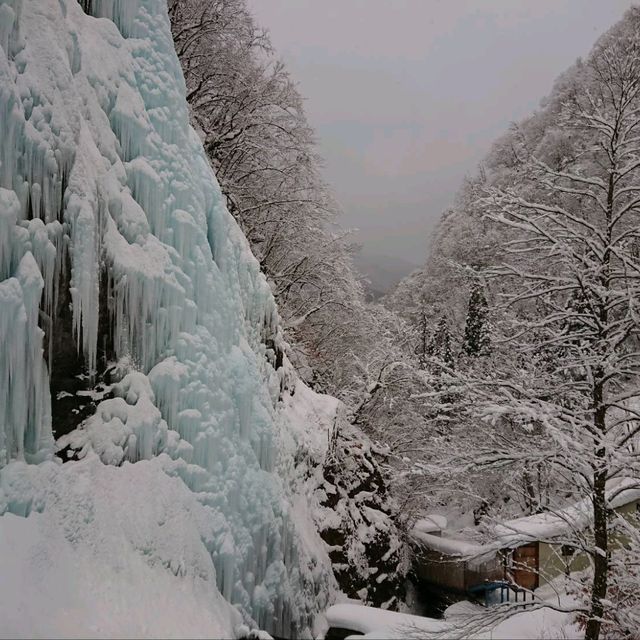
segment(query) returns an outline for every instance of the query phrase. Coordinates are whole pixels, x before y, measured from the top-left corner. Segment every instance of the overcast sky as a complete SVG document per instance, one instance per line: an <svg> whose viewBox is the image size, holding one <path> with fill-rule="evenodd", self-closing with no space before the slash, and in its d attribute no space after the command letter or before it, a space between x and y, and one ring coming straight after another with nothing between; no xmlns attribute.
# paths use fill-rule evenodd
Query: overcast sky
<svg viewBox="0 0 640 640"><path fill-rule="evenodd" d="M273 42L305 96L308 116L318 135L320 150L326 161L326 176L344 210L343 226L358 228L364 252L423 261L430 233L441 212L450 204L464 176L473 172L493 141L513 121L529 115L551 88L554 79L580 56L586 55L597 37L621 17L632 0L249 0L259 23L269 29Z"/></svg>

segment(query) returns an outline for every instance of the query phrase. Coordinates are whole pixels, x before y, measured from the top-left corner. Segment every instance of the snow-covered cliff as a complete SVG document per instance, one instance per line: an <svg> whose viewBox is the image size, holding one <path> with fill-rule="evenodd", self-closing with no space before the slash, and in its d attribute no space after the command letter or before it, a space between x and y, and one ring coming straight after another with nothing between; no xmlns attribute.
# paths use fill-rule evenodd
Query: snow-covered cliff
<svg viewBox="0 0 640 640"><path fill-rule="evenodd" d="M303 391L279 404L281 392L294 385L281 362L282 340L274 301L244 238L227 210L198 138L189 126L182 74L174 50L163 0L0 0L0 469L0 554L14 553L14 569L22 578L21 589L0 586L1 635L32 635L45 628L47 635L229 635L239 621L227 603L232 603L246 620L279 635L303 634L331 593L332 581L326 553L313 528L303 484L307 477L293 459L320 458L338 404ZM159 609L156 618L130 600L134 595ZM185 627L177 621L191 615Z"/></svg>

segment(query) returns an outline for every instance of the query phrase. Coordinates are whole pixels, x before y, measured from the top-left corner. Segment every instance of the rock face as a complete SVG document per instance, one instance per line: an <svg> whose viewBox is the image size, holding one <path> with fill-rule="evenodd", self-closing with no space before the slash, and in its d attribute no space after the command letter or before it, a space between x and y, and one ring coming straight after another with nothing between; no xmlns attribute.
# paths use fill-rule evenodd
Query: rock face
<svg viewBox="0 0 640 640"><path fill-rule="evenodd" d="M395 610L404 599L408 563L405 546L393 519L395 507L388 493L386 481L369 440L355 427L349 425L342 428L333 442L324 470L324 480L318 493L321 506L318 517L318 524L322 538L328 546L335 576L342 591L351 598L358 599L369 605Z"/></svg>

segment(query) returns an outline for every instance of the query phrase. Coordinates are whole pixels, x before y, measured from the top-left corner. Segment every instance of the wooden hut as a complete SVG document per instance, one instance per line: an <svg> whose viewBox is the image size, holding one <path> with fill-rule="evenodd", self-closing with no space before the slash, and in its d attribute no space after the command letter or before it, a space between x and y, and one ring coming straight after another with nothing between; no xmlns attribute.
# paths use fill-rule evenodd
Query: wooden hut
<svg viewBox="0 0 640 640"><path fill-rule="evenodd" d="M414 569L418 578L426 582L448 590L466 593L471 588L481 582L502 579L504 575L503 559L497 550L487 545L478 545L462 539L428 533L414 529L412 535L416 548Z"/></svg>
<svg viewBox="0 0 640 640"><path fill-rule="evenodd" d="M575 532L585 529L590 525L592 516L591 503L586 500L556 511L549 511L504 522L494 528L494 539L485 544L478 544L462 538L452 536L450 532L417 526L411 533L416 548L414 570L420 579L439 588L466 593L483 583L502 580L524 589L532 591L559 576L584 569L589 565L589 558L571 545ZM640 481L625 479L613 483L608 489L610 508L628 520L637 518L640 525ZM613 544L624 544L624 538L618 538Z"/></svg>
<svg viewBox="0 0 640 640"><path fill-rule="evenodd" d="M583 570L589 566L589 558L572 544L576 532L586 529L592 522L592 506L588 499L554 512L549 511L505 522L495 527L496 542L502 550L504 560L505 578L522 587L532 590L549 582L560 575ZM629 521L636 519L640 513L640 481L626 479L615 483L607 490L610 497L609 508ZM619 537L611 541L614 546L624 544L624 538Z"/></svg>

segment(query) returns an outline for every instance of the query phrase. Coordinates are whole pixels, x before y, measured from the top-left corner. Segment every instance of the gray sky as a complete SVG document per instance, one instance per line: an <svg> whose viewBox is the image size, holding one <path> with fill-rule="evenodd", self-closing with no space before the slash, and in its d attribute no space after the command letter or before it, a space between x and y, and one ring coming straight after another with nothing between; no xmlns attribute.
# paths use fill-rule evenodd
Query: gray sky
<svg viewBox="0 0 640 640"><path fill-rule="evenodd" d="M495 138L512 122L530 114L550 89L554 79L578 57L586 55L594 41L633 4L632 0L249 0L261 25L270 29L272 40L307 100L306 107L311 124L317 131L321 152L326 161L326 176L345 212L342 226L360 228L358 238L366 253L403 257L418 262L423 261L429 234L441 212L449 206L464 176L473 172Z"/></svg>

